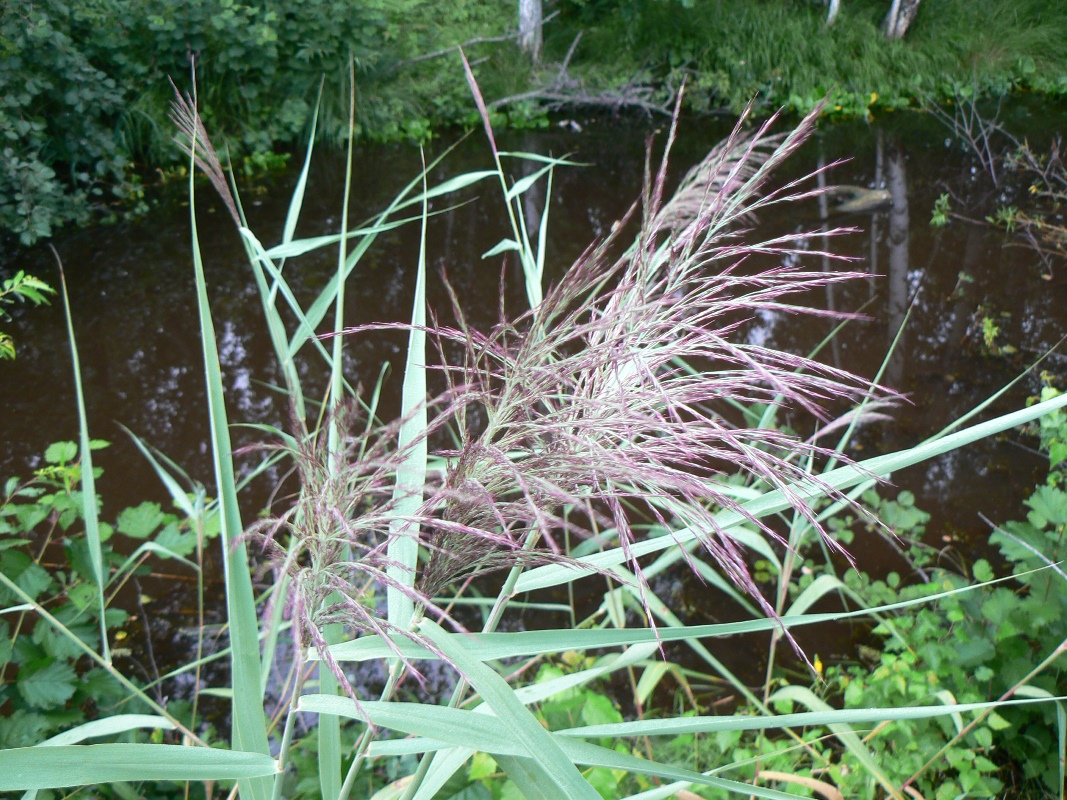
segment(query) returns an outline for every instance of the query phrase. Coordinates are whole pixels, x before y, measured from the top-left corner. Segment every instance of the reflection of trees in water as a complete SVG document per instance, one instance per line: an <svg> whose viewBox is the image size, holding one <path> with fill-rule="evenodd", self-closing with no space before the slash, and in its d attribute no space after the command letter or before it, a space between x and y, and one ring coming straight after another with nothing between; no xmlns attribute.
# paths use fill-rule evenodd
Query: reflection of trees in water
<svg viewBox="0 0 1067 800"><path fill-rule="evenodd" d="M887 323L890 346L900 330L900 335L890 356L885 374L885 382L894 387L902 386L907 355L906 332L901 330L908 309L910 292L909 271L909 244L910 238L907 175L904 150L900 142L892 139L884 152L884 137L880 135L878 139L878 149L883 152L882 158L885 170L886 187L892 197L892 204L888 214L888 228Z"/></svg>
<svg viewBox="0 0 1067 800"><path fill-rule="evenodd" d="M832 251L832 245L827 234L830 228L829 221L829 208L828 195L824 192L818 195L818 204L820 220L820 228L823 234L820 246L824 253L821 257L821 268L823 272L830 272L832 268L830 256L826 254ZM821 141L817 163L817 185L820 190L826 190L826 161L823 144ZM831 340L831 356L833 365L838 368L843 368L841 356L841 346L840 337L835 335ZM835 313L838 309L836 298L836 285L832 283L827 283L825 289L827 310Z"/></svg>

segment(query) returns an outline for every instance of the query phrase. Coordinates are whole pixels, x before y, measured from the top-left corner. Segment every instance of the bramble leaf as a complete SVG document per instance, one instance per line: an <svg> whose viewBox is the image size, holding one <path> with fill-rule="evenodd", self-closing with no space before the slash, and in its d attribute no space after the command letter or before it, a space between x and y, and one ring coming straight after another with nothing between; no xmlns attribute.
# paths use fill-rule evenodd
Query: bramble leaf
<svg viewBox="0 0 1067 800"><path fill-rule="evenodd" d="M77 458L78 450L77 443L70 441L60 441L52 444L47 448L44 457L46 461L51 464L66 464L72 462Z"/></svg>
<svg viewBox="0 0 1067 800"><path fill-rule="evenodd" d="M117 517L117 528L119 532L136 539L144 539L154 533L163 520L163 516L160 504L154 502L146 501L137 506L124 509Z"/></svg>
<svg viewBox="0 0 1067 800"><path fill-rule="evenodd" d="M29 705L44 710L60 707L74 694L77 681L76 673L70 664L50 659L43 659L26 664L20 669L17 684L18 691Z"/></svg>

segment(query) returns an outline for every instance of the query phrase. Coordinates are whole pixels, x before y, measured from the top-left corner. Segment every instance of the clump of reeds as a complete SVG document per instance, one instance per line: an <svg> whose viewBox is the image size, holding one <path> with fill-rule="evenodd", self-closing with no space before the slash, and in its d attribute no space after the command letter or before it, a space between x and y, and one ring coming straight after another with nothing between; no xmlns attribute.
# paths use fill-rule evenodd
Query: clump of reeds
<svg viewBox="0 0 1067 800"><path fill-rule="evenodd" d="M497 550L501 531L508 534L512 549L527 556L529 537L541 537L555 553L563 552L557 533L587 526L577 533L612 530L624 548L636 539L633 515L697 530L706 549L731 578L758 599L741 547L716 527L714 513L739 506L722 488L721 477L740 471L764 485L780 489L806 475L799 465L818 450L777 429L739 428L722 415L727 403L799 405L815 411L821 401L858 398L870 388L854 377L799 356L737 341L745 321L760 310L824 313L787 304L789 295L854 277L850 272L808 272L784 267L748 274L742 262L753 253L787 256L802 249L806 233L755 244L740 240L737 228L761 206L808 196L792 187L760 196L769 173L805 139L815 115L784 139L766 135L770 122L749 136L739 129L689 174L673 197L665 200L666 162L647 182L642 202L605 241L590 248L547 293L539 307L482 335L463 324L454 329L438 327L434 334L466 348L463 365L442 365L453 388L449 414L460 439L445 480L426 506L450 525L427 525L431 554L420 584L428 594L477 569L509 563ZM640 216L636 239L620 258L611 255L630 222ZM798 511L812 518L810 509L798 500Z"/></svg>
<svg viewBox="0 0 1067 800"><path fill-rule="evenodd" d="M828 314L789 303L790 296L857 276L849 272L809 272L788 266L751 271L745 262L753 254L782 258L810 252L808 232L753 243L740 230L765 206L811 197L801 181L767 192L768 176L810 135L818 107L787 135L770 135L774 117L749 133L740 125L667 195L667 162L676 131L673 124L659 169L647 172L643 194L605 240L592 245L554 286L527 294L544 299L522 316L481 333L466 324L459 299L453 296L454 326L435 324L422 329L437 339L447 390L440 398L422 400L432 412L416 442L392 449L403 420L381 427L336 410L323 429L344 430L350 446L327 448L325 434L307 434L293 448L302 487L296 505L279 520L255 528L291 582L289 607L297 619L298 639L324 650L323 625L344 621L357 630L381 633L390 625L364 602L372 583L399 588L426 609L432 597L456 581L486 571L568 558L562 534L607 536L627 551L639 537L635 518L693 531L723 572L773 614L750 575L743 548L715 522L723 508L739 511L772 537L777 535L765 522L749 515L722 482L723 476L741 473L760 487L784 491L797 512L819 527L814 510L790 487L813 479L804 465L827 452L775 427L739 427L723 412L733 404L800 406L818 415L825 401L858 400L872 391L866 382L801 356L748 343L739 336L746 321L759 311ZM395 480L412 448L448 427L459 445L440 454L449 466L417 489L424 501L415 513L400 513ZM417 531L429 555L415 582L389 578L388 542L399 515ZM205 136L188 104L177 111L190 140ZM465 355L458 365L444 358L458 343ZM203 144L199 160L217 165L209 144ZM281 526L292 535L285 547L274 539ZM409 326L369 325L352 333ZM618 256L624 235L634 239ZM631 566L640 579L640 564L634 556Z"/></svg>

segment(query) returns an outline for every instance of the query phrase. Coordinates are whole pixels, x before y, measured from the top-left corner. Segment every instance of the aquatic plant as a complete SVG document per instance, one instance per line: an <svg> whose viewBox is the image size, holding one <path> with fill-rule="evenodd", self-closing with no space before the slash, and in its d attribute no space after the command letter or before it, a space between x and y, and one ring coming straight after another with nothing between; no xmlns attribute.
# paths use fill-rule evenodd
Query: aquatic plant
<svg viewBox="0 0 1067 800"><path fill-rule="evenodd" d="M808 613L826 583L786 606L784 595L768 602L752 583L743 547L775 559L784 538L786 555L879 477L1067 405L1062 397L859 464L776 427L775 416L786 405L818 411L827 401L854 400L861 408L842 422L846 437L880 392L868 384L808 359L743 343L737 335L746 317L760 310L809 312L789 304L791 295L848 275L780 268L750 273L745 259L756 253L785 257L801 249L803 234L754 243L737 228L763 207L812 195L801 181L771 189L769 175L804 139L818 110L781 140L768 140L769 122L747 137L738 129L668 200L666 163L648 173L641 199L605 241L592 246L555 286L542 286L549 206L531 238L522 195L566 160L499 151L473 77L495 166L429 187L430 164L376 220L351 230L347 215L351 159L339 233L313 239L295 239L311 156L310 148L278 246L266 248L249 229L190 97L175 108L191 161L205 165L239 225L292 408L290 430L271 429L278 452L291 453L301 482L298 500L282 517L245 528L241 520L220 368L192 203L193 256L216 476L215 505L193 504L164 460L150 459L181 508L193 518L216 515L224 555L232 711L232 750L212 749L129 680L122 687L149 705L151 719L114 717L76 729L65 742L150 724L184 731L185 743L76 745L0 750L0 791L144 780L235 780L244 800L286 795L298 716L316 713L318 793L346 799L374 760L421 755L417 770L385 792L430 799L477 752L489 754L526 797L598 798L579 765L672 781L641 796L667 797L692 784L770 798L789 797L778 790L736 780L740 764L720 764L709 775L645 757L625 743L631 738L694 732L827 725L890 796L903 797L870 756L852 726L868 722L970 713L992 704L948 704L836 711L824 705L799 714L774 714L775 694L755 703L764 716L655 718L548 732L528 706L627 667L655 670L661 644L682 641L717 661L700 640L749 632L778 631L842 616ZM485 180L500 182L513 231L493 252L518 259L531 308L483 333L466 323L456 297L453 325L441 323L425 305L428 201ZM344 286L379 233L415 221L423 226L415 292L400 416L382 424L375 400L347 388L341 359L346 339L396 325L345 329ZM590 624L504 633L495 630L521 593L565 586L595 573L610 578L609 613ZM646 582L680 561L742 601L753 616L739 623L686 626ZM447 609L461 596L436 596L462 578L501 567L508 572L478 635L462 631ZM460 676L448 705L397 701L405 673L434 659L446 661ZM286 279L300 254L337 245L337 273L309 306L299 304ZM612 652L572 674L522 686L523 663L545 654L599 649ZM378 701L354 695L351 666L370 659L384 663L389 675ZM82 416L81 475L86 530L98 525L88 431ZM0 580L24 611L36 613L70 641L81 638L2 572ZM296 364L304 352L330 368L324 404L314 403ZM262 544L276 566L276 582L256 599L249 544ZM275 709L264 688L275 659L289 664L284 696ZM503 165L514 157L536 163L535 172L512 184ZM105 584L98 532L86 540L97 586ZM342 747L341 717L356 720L354 745ZM655 624L633 626L621 611L629 603ZM104 626L100 653L80 644L97 663L111 664ZM108 603L102 593L91 607L102 620ZM909 604L902 602L850 613L861 616ZM445 386L435 398L427 391L436 375ZM447 451L434 443L449 433L456 443ZM282 656L290 629L296 658ZM787 534L770 522L774 515L786 516ZM385 610L369 601L384 586Z"/></svg>

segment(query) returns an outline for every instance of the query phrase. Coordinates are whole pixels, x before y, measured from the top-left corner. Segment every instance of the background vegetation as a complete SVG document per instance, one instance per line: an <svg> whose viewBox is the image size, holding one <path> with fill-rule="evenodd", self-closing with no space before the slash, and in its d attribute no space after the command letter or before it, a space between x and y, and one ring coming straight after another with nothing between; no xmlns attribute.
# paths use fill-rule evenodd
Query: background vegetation
<svg viewBox="0 0 1067 800"><path fill-rule="evenodd" d="M1067 20L1053 4L1036 0L926 0L904 41L886 41L877 28L887 5L881 0L846 0L834 27L826 28L824 5L802 0L565 0L546 5L545 56L539 67L520 54L513 37L518 18L513 4L484 0L430 3L419 0L266 0L252 4L228 0L20 0L3 4L0 19L0 227L26 245L49 235L59 226L145 210L144 186L156 182L178 163L167 119L172 80L181 90L191 90L194 59L203 117L243 172L258 172L284 162L290 147L305 136L320 84L324 80L320 135L334 141L346 137L345 65L350 54L358 66L357 137L424 140L436 125L473 123L475 114L452 46L465 44L495 119L517 125L544 124L544 109L568 107L665 109L684 76L690 83L687 105L692 111L739 110L755 96L764 110L785 105L804 113L829 92L828 114L854 114L915 105L928 97L950 96L960 83L976 84L980 92L1041 91L1060 98L1067 93Z"/></svg>

